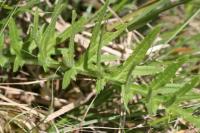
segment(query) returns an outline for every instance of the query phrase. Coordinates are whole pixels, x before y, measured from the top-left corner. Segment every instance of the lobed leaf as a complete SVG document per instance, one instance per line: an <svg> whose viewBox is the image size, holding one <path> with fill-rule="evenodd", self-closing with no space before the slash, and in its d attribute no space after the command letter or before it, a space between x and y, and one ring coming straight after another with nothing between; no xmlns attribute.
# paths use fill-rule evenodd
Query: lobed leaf
<svg viewBox="0 0 200 133"><path fill-rule="evenodd" d="M77 73L76 69L72 68L68 70L67 70L64 75L62 85L62 89L63 89L67 88L70 83L71 79L75 80L77 78L75 77Z"/></svg>
<svg viewBox="0 0 200 133"><path fill-rule="evenodd" d="M178 108L175 106L174 106L170 108L170 111L174 114L179 116L180 117L181 117L187 121L193 124L195 127L200 128L200 121L199 116L195 117L193 116L193 112L184 110L185 109Z"/></svg>
<svg viewBox="0 0 200 133"><path fill-rule="evenodd" d="M171 93L171 97L169 94L169 100L167 100L165 104L168 106L170 106L174 103L177 102L175 103L179 102L180 103L181 101L179 99L194 88L198 83L199 85L200 78L198 77L194 77L190 80L192 81L190 81L184 85L184 86L180 88L172 94Z"/></svg>
<svg viewBox="0 0 200 133"><path fill-rule="evenodd" d="M156 90L157 90L161 87L165 86L166 84L170 82L171 79L175 76L176 72L186 60L188 58L184 57L182 58L180 58L177 63L173 63L168 66L164 71L164 72L161 73L157 76L156 77L149 85L148 88L149 90L146 98L147 100L146 106L150 114L155 114L157 109L158 108L153 108L155 107L159 107L153 104L157 104L154 101L154 94L156 94Z"/></svg>
<svg viewBox="0 0 200 133"><path fill-rule="evenodd" d="M61 5L61 1L59 1L56 5L54 9L54 10L50 24L48 25L45 31L42 35L41 41L39 47L38 45L39 49L39 52L38 57L40 64L42 64L45 71L47 71L49 66L54 62L57 62L52 60L50 56L55 52L56 38L55 31L55 27L57 19L61 12L65 6L62 3Z"/></svg>
<svg viewBox="0 0 200 133"><path fill-rule="evenodd" d="M140 44L138 44L136 48L132 54L123 64L115 73L113 73L115 79L113 80L115 80L124 81L122 82L129 80L127 79L131 76L132 72L136 66L140 64L146 55L147 51L153 43L155 40L160 30L160 27L157 27L153 29L145 38Z"/></svg>
<svg viewBox="0 0 200 133"><path fill-rule="evenodd" d="M94 28L92 32L92 38L91 36L89 47L87 49L84 59L84 66L87 70L88 69L88 65L89 61L92 57L93 56L95 55L93 54L97 55L97 57L98 59L97 51L99 51L98 46L98 44L102 44L100 42L101 39L99 37L102 25L103 24L101 24L104 19L107 9L109 2L109 0L107 0L102 9L100 13L99 11L99 15L96 23Z"/></svg>
<svg viewBox="0 0 200 133"><path fill-rule="evenodd" d="M153 90L156 90L170 82L171 79L175 76L176 72L187 59L188 58L184 57L179 59L178 58L178 62L173 63L168 66L164 71L157 76L156 77L150 84L149 87L150 88Z"/></svg>
<svg viewBox="0 0 200 133"><path fill-rule="evenodd" d="M4 47L4 35L2 34L0 34L0 54L3 49Z"/></svg>

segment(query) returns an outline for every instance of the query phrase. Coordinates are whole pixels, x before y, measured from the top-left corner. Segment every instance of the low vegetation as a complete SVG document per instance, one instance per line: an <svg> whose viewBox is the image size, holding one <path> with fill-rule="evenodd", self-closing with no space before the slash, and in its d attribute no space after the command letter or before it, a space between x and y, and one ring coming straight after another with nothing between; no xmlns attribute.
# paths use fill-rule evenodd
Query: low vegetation
<svg viewBox="0 0 200 133"><path fill-rule="evenodd" d="M199 93L200 80L199 72L200 43L200 26L199 22L200 4L199 0L123 0L119 1L115 0L96 0L92 1L86 0L81 1L61 0L54 1L46 0L43 1L35 0L24 1L26 0L12 1L0 1L0 15L1 13L0 30L0 82L0 100L0 132L117 132L134 132L138 133L149 132L191 133L198 132L200 127L199 111L200 91Z"/></svg>

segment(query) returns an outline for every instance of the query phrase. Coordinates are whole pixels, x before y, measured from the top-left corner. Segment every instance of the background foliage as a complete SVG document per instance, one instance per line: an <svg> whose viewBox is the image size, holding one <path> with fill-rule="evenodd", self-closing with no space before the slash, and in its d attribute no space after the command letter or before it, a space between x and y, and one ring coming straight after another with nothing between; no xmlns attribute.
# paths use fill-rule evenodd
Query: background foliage
<svg viewBox="0 0 200 133"><path fill-rule="evenodd" d="M92 132L192 132L199 132L200 125L199 116L199 83L200 79L199 74L199 36L200 26L198 22L200 9L198 0L177 0L173 1L167 0L123 0L119 1L115 0L99 1L77 0L73 1L67 0L48 1L31 0L11 1L0 1L0 11L1 17L0 25L1 29L0 34L0 69L1 109L0 118L2 122L0 130L3 132L11 132L14 130L21 132L37 132L41 131L54 132L71 132L75 131ZM7 117L3 117L6 112Z"/></svg>

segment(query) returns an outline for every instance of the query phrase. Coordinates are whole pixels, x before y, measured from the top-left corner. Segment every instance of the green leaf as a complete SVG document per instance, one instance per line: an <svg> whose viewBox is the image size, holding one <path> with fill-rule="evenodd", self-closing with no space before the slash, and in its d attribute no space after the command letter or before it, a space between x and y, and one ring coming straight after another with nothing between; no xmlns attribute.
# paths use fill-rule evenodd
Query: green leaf
<svg viewBox="0 0 200 133"><path fill-rule="evenodd" d="M132 73L133 75L137 76L152 75L157 74L163 71L163 68L160 66L149 66L145 65L147 66L143 65L145 66L136 66Z"/></svg>
<svg viewBox="0 0 200 133"><path fill-rule="evenodd" d="M98 80L97 78L96 85L96 89L98 95L102 90L103 90L105 85L106 85L106 82L104 78L99 78Z"/></svg>
<svg viewBox="0 0 200 133"><path fill-rule="evenodd" d="M69 67L69 68L73 66L74 62L73 59L72 61L69 53L69 49L62 49L61 53L62 53L63 58L63 62L65 65L65 66Z"/></svg>
<svg viewBox="0 0 200 133"><path fill-rule="evenodd" d="M33 39L38 46L41 45L39 44L40 40L41 36L40 38L38 31L39 33L38 28L39 30L39 13L37 8L34 14L34 19L33 26L31 34L32 39Z"/></svg>
<svg viewBox="0 0 200 133"><path fill-rule="evenodd" d="M97 64L97 70L100 72L102 72L101 63L102 55L101 57L102 54L101 53L102 43L103 39L102 41L104 32L105 29L105 26L104 26L100 33L101 33L100 36L99 42L98 43L97 52L97 56L96 60Z"/></svg>
<svg viewBox="0 0 200 133"><path fill-rule="evenodd" d="M3 50L4 46L4 35L2 34L0 34L0 52Z"/></svg>
<svg viewBox="0 0 200 133"><path fill-rule="evenodd" d="M132 29L131 30L139 28L143 26L151 20L155 18L158 15L164 11L168 9L172 8L176 6L187 2L192 0L178 0L174 1L166 0L157 0L159 1L155 1L149 4L147 5L149 6L144 6L141 8L140 8L134 12L131 13L124 16L122 19L124 23L119 22L117 22L111 25L108 25L108 30L110 31L121 25L127 24L128 25L128 29Z"/></svg>
<svg viewBox="0 0 200 133"><path fill-rule="evenodd" d="M198 83L199 85L200 78L198 77L193 77L190 82L186 84L175 93L177 96L178 97L180 97L184 95L188 92L192 90Z"/></svg>
<svg viewBox="0 0 200 133"><path fill-rule="evenodd" d="M85 23L86 25L87 19L85 17L81 17L79 20L74 23L74 28L72 28L72 25L61 33L56 36L58 37L57 41L58 45L60 43L62 43L66 40L71 36L72 32L76 33L80 32L84 29Z"/></svg>
<svg viewBox="0 0 200 133"><path fill-rule="evenodd" d="M134 93L135 92L131 89L131 85L129 84L124 84L126 85L122 85L121 89L122 97L125 109L129 112L128 103L133 97Z"/></svg>
<svg viewBox="0 0 200 133"><path fill-rule="evenodd" d="M45 31L42 35L41 41L39 46L37 47L39 47L39 51L38 58L41 65L43 65L44 70L47 71L49 66L51 66L51 63L48 62L53 60L52 58L51 60L51 55L54 54L55 50L56 40L55 27L57 19L61 12L64 8L65 7L62 3L61 5L61 1L59 1L56 5L54 9L50 24L47 27Z"/></svg>
<svg viewBox="0 0 200 133"><path fill-rule="evenodd" d="M181 24L180 28L179 26L177 30L174 31L176 32L172 32L174 33L167 39L165 43L167 44L168 43L176 37L188 24L189 23L200 13L200 9L198 9L195 13L188 18L183 24Z"/></svg>
<svg viewBox="0 0 200 133"><path fill-rule="evenodd" d="M20 56L16 56L14 63L14 66L13 71L15 72L20 68L18 67L22 67L23 66L25 62Z"/></svg>
<svg viewBox="0 0 200 133"><path fill-rule="evenodd" d="M109 0L107 0L103 7L103 8L99 14L96 24L92 32L92 35L89 46L86 52L84 59L84 68L88 69L88 65L89 61L92 57L93 56L95 55L93 54L97 55L97 59L98 57L97 53L100 40L101 40L99 36L100 34L102 24L101 24L104 19L106 12L109 2Z"/></svg>
<svg viewBox="0 0 200 133"><path fill-rule="evenodd" d="M105 55L101 55L101 62L110 62L118 60L120 58L118 56L109 54L103 54ZM96 62L95 61L97 57L98 56L93 56L91 60L92 62Z"/></svg>
<svg viewBox="0 0 200 133"><path fill-rule="evenodd" d="M160 27L157 27L153 29L145 38L140 44L138 44L136 48L132 54L123 64L117 71L118 72L114 73L115 77L114 76L115 80L117 80L124 82L127 81L130 76L131 76L132 72L136 66L140 64L146 55L147 51L153 43L155 40L160 30Z"/></svg>
<svg viewBox="0 0 200 133"><path fill-rule="evenodd" d="M187 111L183 109L180 108L180 107L172 106L174 107L170 108L170 110L172 113L181 117L187 121L193 124L195 127L200 128L200 121L199 116L197 117L195 117L191 114L193 114L193 112Z"/></svg>
<svg viewBox="0 0 200 133"><path fill-rule="evenodd" d="M64 75L62 85L62 89L63 89L67 88L70 83L71 79L75 80L77 78L75 77L77 73L76 69L72 68L68 70L67 70Z"/></svg>
<svg viewBox="0 0 200 133"><path fill-rule="evenodd" d="M148 108L148 113L152 115L155 115L159 106L159 101L158 103L157 99L153 98L151 98L148 103L147 105L146 103L147 110Z"/></svg>
<svg viewBox="0 0 200 133"><path fill-rule="evenodd" d="M25 5L19 6L21 7L17 9L16 14L21 14L25 12L31 12L32 14L32 12L31 8L40 3L40 0L30 0L28 1L27 1Z"/></svg>
<svg viewBox="0 0 200 133"><path fill-rule="evenodd" d="M69 67L73 67L74 63L74 55L75 57L74 52L74 43L75 31L72 31L70 38L69 47L70 48L62 51L63 58L65 65ZM77 16L76 12L74 10L72 13L72 29L76 28L74 26L75 20Z"/></svg>
<svg viewBox="0 0 200 133"><path fill-rule="evenodd" d="M182 58L180 58L177 63L173 63L168 66L164 71L165 72L160 73L150 84L148 87L149 90L146 98L147 100L147 101L146 105L149 112L150 114L155 113L155 108L153 109L151 108L155 106L151 106L155 103L152 103L154 98L154 94L156 94L156 90L157 90L161 87L165 86L166 84L170 82L170 80L174 77L176 72L186 60L188 58L184 57ZM151 111L154 110L154 112Z"/></svg>
<svg viewBox="0 0 200 133"><path fill-rule="evenodd" d="M168 66L164 71L157 76L156 77L150 84L149 87L150 88L153 90L156 90L160 88L161 87L162 87L168 83L169 83L170 80L174 77L176 72L187 59L188 58L184 57L179 59L178 58L178 62L173 63Z"/></svg>
<svg viewBox="0 0 200 133"><path fill-rule="evenodd" d="M69 48L70 52L69 50L70 60L72 60L72 61L74 65L74 55L75 57L74 52L74 43L75 33L73 30L72 33L70 37ZM74 26L75 20L77 16L76 12L73 10L72 13L72 29L76 28Z"/></svg>
<svg viewBox="0 0 200 133"><path fill-rule="evenodd" d="M8 58L5 57L1 55L0 58L0 66L3 67L4 67L7 62L9 61Z"/></svg>
<svg viewBox="0 0 200 133"><path fill-rule="evenodd" d="M107 44L113 40L118 37L126 30L127 26L125 23L124 25L122 25L115 30L117 31L111 32L106 32L103 36L102 42L103 40L102 45L104 46L105 45L109 45Z"/></svg>
<svg viewBox="0 0 200 133"><path fill-rule="evenodd" d="M13 18L10 18L9 25L8 24L9 30L9 36L11 40L11 47L14 51L15 55L21 56L21 52L22 44L19 34L18 29Z"/></svg>
<svg viewBox="0 0 200 133"><path fill-rule="evenodd" d="M190 80L192 81L190 81L184 85L184 86L180 88L172 94L171 93L171 97L169 94L169 100L167 100L165 104L167 105L165 106L170 106L174 103L176 102L177 104L177 100L179 102L181 102L179 99L183 96L190 91L199 83L200 79L199 77L194 77Z"/></svg>
<svg viewBox="0 0 200 133"><path fill-rule="evenodd" d="M24 62L21 54L22 44L22 43L21 39L19 35L17 27L13 18L11 18L9 22L9 26L8 24L9 30L9 36L11 40L11 50L13 50L13 51L16 56L14 63L13 71L15 72L20 68L18 67L22 67L24 65L25 61Z"/></svg>

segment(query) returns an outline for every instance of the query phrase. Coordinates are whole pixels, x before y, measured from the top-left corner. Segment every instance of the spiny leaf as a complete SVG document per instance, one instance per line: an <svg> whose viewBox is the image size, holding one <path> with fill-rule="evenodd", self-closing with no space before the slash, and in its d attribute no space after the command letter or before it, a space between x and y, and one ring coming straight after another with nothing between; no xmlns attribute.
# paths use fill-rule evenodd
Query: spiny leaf
<svg viewBox="0 0 200 133"><path fill-rule="evenodd" d="M75 77L77 73L76 70L77 69L72 68L70 69L69 70L65 72L63 79L62 85L62 89L63 89L67 88L70 83L71 79L75 80L77 78Z"/></svg>
<svg viewBox="0 0 200 133"><path fill-rule="evenodd" d="M38 37L40 36L38 36L39 22L39 15L38 10L37 8L34 14L34 19L33 26L31 34L32 38L35 42L38 46L39 45L40 39Z"/></svg>
<svg viewBox="0 0 200 133"><path fill-rule="evenodd" d="M8 58L5 57L1 55L0 58L0 66L3 67L4 67L7 62L9 61Z"/></svg>
<svg viewBox="0 0 200 133"><path fill-rule="evenodd" d="M108 54L105 54L101 55L101 62L108 62L117 61L115 60L119 59L119 57L115 55ZM95 61L97 57L98 56L93 56L91 60L92 62L96 62Z"/></svg>
<svg viewBox="0 0 200 133"><path fill-rule="evenodd" d="M178 62L177 63L173 63L171 64L161 73L150 83L149 88L153 89L151 90L156 90L165 85L174 77L176 72L187 59L187 57L183 57L183 58L178 59Z"/></svg>
<svg viewBox="0 0 200 133"><path fill-rule="evenodd" d="M157 109L158 108L154 108L152 107L157 107L157 106L153 104L155 104L153 99L154 99L153 97L156 92L155 91L159 89L161 87L165 85L174 77L176 72L186 60L188 58L184 57L182 58L180 58L177 63L173 63L168 66L164 71L165 72L160 73L150 84L148 87L149 90L146 98L147 100L146 106L148 110L149 113L151 114L155 114Z"/></svg>
<svg viewBox="0 0 200 133"><path fill-rule="evenodd" d="M98 43L97 52L97 60L96 58L97 65L97 69L100 73L102 71L101 64L101 56L102 58L101 54L102 42L104 32L105 28L104 30L105 26L100 33L100 38Z"/></svg>
<svg viewBox="0 0 200 133"><path fill-rule="evenodd" d="M84 17L81 17L79 20L74 23L74 28L71 27L73 26L71 26L65 30L61 33L56 36L58 37L57 42L58 44L63 42L69 38L71 36L72 32L77 33L83 30L85 25L87 21L88 20Z"/></svg>
<svg viewBox="0 0 200 133"><path fill-rule="evenodd" d="M103 90L105 85L106 85L106 82L104 78L98 78L96 82L96 90L98 95L102 90Z"/></svg>
<svg viewBox="0 0 200 133"><path fill-rule="evenodd" d="M0 34L0 54L3 49L4 47L4 35L2 34Z"/></svg>
<svg viewBox="0 0 200 133"><path fill-rule="evenodd" d="M9 25L8 24L9 30L9 36L11 40L11 47L14 51L16 55L20 56L21 55L21 51L22 45L20 37L18 32L19 32L17 27L13 18L10 18Z"/></svg>
<svg viewBox="0 0 200 133"><path fill-rule="evenodd" d="M48 26L42 36L40 44L38 47L39 47L39 52L38 57L40 64L42 64L45 71L47 71L49 66L50 66L53 60L50 56L54 53L55 49L54 46L55 48L56 40L55 29L56 21L59 15L65 6L62 3L61 5L61 1L59 1L55 7L54 10L50 24Z"/></svg>
<svg viewBox="0 0 200 133"><path fill-rule="evenodd" d="M117 31L111 32L106 32L103 37L103 40L102 45L104 46L105 45L109 45L107 44L113 40L118 37L126 30L127 26L125 23L124 25L122 25L115 30Z"/></svg>
<svg viewBox="0 0 200 133"><path fill-rule="evenodd" d="M13 71L15 72L20 68L18 67L22 67L23 66L25 62L20 56L16 56L14 63Z"/></svg>
<svg viewBox="0 0 200 133"><path fill-rule="evenodd" d="M177 97L180 97L184 95L192 89L199 83L200 79L199 77L193 77L190 82L186 84L176 92Z"/></svg>
<svg viewBox="0 0 200 133"><path fill-rule="evenodd" d="M200 121L199 117L195 117L191 114L193 114L193 112L184 110L184 109L179 108L181 107L178 108L175 106L171 107L170 109L172 113L181 117L187 121L193 124L195 127L200 128Z"/></svg>
<svg viewBox="0 0 200 133"><path fill-rule="evenodd" d="M195 76L195 77L192 78L191 81L190 81L187 83L185 85L175 92L170 96L168 97L170 98L167 102L166 100L166 104L165 102L166 106L171 106L174 102L178 102L175 100L178 100L179 103L181 101L177 99L181 99L180 98L183 96L188 92L190 91L199 83L200 79L200 78Z"/></svg>
<svg viewBox="0 0 200 133"><path fill-rule="evenodd" d="M104 9L105 11L105 5L101 7L102 8L98 10L91 18L87 18L83 16L84 17L82 17L74 24L75 26L76 27L72 29L72 26L71 26L68 28L63 32L58 35L58 42L56 43L61 43L65 41L65 40L69 38L72 32L73 31L77 33L82 31L84 28L85 24L89 22L89 21L93 21L98 20L101 15L103 11ZM108 2L109 2L109 0L105 1Z"/></svg>
<svg viewBox="0 0 200 133"><path fill-rule="evenodd" d="M128 111L129 113L128 103L133 97L133 92L135 92L131 89L130 85L131 86L130 84L124 84L126 85L122 85L121 88L121 92L124 105L124 106L127 112Z"/></svg>
<svg viewBox="0 0 200 133"><path fill-rule="evenodd" d="M69 53L69 49L62 49L61 53L62 53L63 58L63 62L65 66L70 67L72 67L74 63L73 59L72 61Z"/></svg>
<svg viewBox="0 0 200 133"><path fill-rule="evenodd" d="M99 14L96 24L92 32L92 35L89 46L86 52L84 60L84 66L87 70L88 68L88 63L89 59L92 59L90 58L94 55L91 53L95 53L93 51L94 48L96 52L97 50L98 52L98 44L100 39L99 36L101 29L101 24L105 16L106 12L109 2L109 0L107 0L104 6L103 7L103 8Z"/></svg>
<svg viewBox="0 0 200 133"><path fill-rule="evenodd" d="M132 73L134 75L139 76L150 75L157 74L163 71L163 68L160 66L153 66L149 65L151 66L145 65L141 66L136 66Z"/></svg>
<svg viewBox="0 0 200 133"><path fill-rule="evenodd" d="M13 71L15 72L20 68L18 67L22 67L24 65L25 61L24 62L21 54L22 44L22 42L19 35L17 27L13 18L11 18L8 26L9 28L9 36L11 40L11 48L14 52L14 53L16 56L14 63Z"/></svg>
<svg viewBox="0 0 200 133"><path fill-rule="evenodd" d="M0 66L2 67L6 66L5 65L8 61L8 59L3 55L4 41L4 34L2 34L4 33L0 34Z"/></svg>
<svg viewBox="0 0 200 133"><path fill-rule="evenodd" d="M146 106L148 110L148 113L151 115L155 115L159 106L159 101L158 103L157 99L153 98L150 98L148 104L147 102Z"/></svg>
<svg viewBox="0 0 200 133"><path fill-rule="evenodd" d="M74 42L75 32L73 29L70 37L69 48L69 49L62 51L63 58L65 65L69 67L73 67L74 63L74 55L75 57L74 52ZM76 12L74 10L72 13L72 29L76 28L75 27L75 20L77 16Z"/></svg>
<svg viewBox="0 0 200 133"><path fill-rule="evenodd" d="M116 73L113 74L116 75L116 80L122 80L127 81L129 77L132 73L132 72L136 66L140 64L146 55L146 53L147 51L155 40L160 30L160 27L157 27L155 28L147 35L143 41L139 44L138 45L130 57L123 63L122 67L119 68Z"/></svg>
<svg viewBox="0 0 200 133"><path fill-rule="evenodd" d="M160 29L160 27L157 27L153 29L137 47L131 56L123 63L122 67L121 67L117 70L116 70L114 74L112 72L111 77L114 75L114 80L119 81L125 82L124 86L123 84L122 87L122 99L123 99L126 110L128 111L128 105L127 107L128 102L132 97L132 90L130 88L130 81L132 73L136 66L140 64L138 63L141 63L145 56L147 51L150 47L156 38L158 33L159 33Z"/></svg>
<svg viewBox="0 0 200 133"><path fill-rule="evenodd" d="M73 68L72 68L74 64L74 43L75 31L72 31L72 33L70 39L69 45L69 49L67 49L63 51L62 52L63 57L66 65L70 67L71 67L71 69L65 72L63 80L62 87L64 89L68 86L71 80L71 79L75 79L75 77L77 73L75 69ZM72 14L72 29L76 28L74 27L76 16L77 18L77 15L75 11L73 11Z"/></svg>
<svg viewBox="0 0 200 133"><path fill-rule="evenodd" d="M42 44L41 49L43 50L48 49L46 50L50 49L54 44L55 46L54 42L53 45L51 41L52 41L50 37L54 37L55 35L55 27L57 19L64 7L64 5L63 5L59 3L58 3L55 8L53 13L51 21L44 33L43 37L41 41L41 46Z"/></svg>

